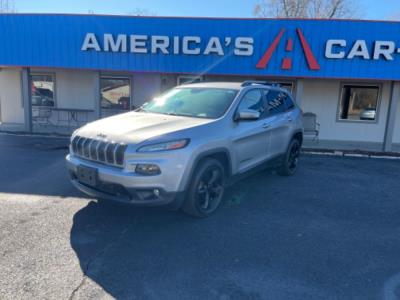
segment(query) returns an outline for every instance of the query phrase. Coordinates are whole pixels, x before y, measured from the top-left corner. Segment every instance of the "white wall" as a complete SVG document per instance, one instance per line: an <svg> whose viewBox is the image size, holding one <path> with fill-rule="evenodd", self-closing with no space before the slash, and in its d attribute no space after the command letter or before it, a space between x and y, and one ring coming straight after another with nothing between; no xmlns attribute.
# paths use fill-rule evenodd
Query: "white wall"
<svg viewBox="0 0 400 300"><path fill-rule="evenodd" d="M384 137L387 112L390 94L390 83L386 83L382 84L380 103L378 105L378 118L377 123L337 121L337 114L339 99L341 82L337 80L304 80L304 89L301 106L304 112L312 112L317 114L317 119L320 124L320 140L327 140L359 141L376 142L382 142Z"/></svg>
<svg viewBox="0 0 400 300"><path fill-rule="evenodd" d="M20 69L0 69L0 123L24 124L24 112L22 100L21 79Z"/></svg>
<svg viewBox="0 0 400 300"><path fill-rule="evenodd" d="M161 76L162 75L158 74L135 73L133 76L133 90L132 104L137 107L148 101L152 99L156 96L161 93Z"/></svg>

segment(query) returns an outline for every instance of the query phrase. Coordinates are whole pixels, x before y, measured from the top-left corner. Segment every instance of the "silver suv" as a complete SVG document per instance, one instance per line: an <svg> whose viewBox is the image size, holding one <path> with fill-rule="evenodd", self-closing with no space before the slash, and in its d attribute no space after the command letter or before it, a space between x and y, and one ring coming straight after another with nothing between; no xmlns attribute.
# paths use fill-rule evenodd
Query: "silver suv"
<svg viewBox="0 0 400 300"><path fill-rule="evenodd" d="M302 114L289 93L278 85L255 81L247 81L243 83L228 83L224 82L189 84L176 87L147 103L137 110L93 122L75 131L71 138L70 153L66 159L72 182L79 190L95 198L114 200L137 205L165 205L175 209L182 208L186 213L198 217L206 217L216 210L220 203L227 183L257 167L273 161L280 175L292 175L296 171L303 137Z"/></svg>

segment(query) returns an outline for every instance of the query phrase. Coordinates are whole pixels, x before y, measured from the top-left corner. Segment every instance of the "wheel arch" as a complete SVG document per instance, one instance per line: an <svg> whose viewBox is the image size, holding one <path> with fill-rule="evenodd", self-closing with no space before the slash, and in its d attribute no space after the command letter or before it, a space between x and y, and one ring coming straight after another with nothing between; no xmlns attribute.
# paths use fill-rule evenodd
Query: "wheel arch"
<svg viewBox="0 0 400 300"><path fill-rule="evenodd" d="M303 143L303 133L302 131L298 131L294 133L293 134L291 140L296 139L299 141L301 147Z"/></svg>
<svg viewBox="0 0 400 300"><path fill-rule="evenodd" d="M225 172L226 170L225 176L229 179L232 175L232 161L230 153L228 149L226 148L216 148L214 149L205 151L199 154L195 159L189 174L188 180L186 184L186 189L190 183L190 181L196 169L202 161L211 158L215 159L221 162L224 167Z"/></svg>

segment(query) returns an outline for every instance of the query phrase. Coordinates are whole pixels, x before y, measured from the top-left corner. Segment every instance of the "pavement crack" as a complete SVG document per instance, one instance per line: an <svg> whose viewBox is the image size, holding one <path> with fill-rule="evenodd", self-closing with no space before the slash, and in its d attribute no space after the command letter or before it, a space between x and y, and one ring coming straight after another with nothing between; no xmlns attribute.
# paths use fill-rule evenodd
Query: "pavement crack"
<svg viewBox="0 0 400 300"><path fill-rule="evenodd" d="M83 287L86 282L87 278L86 275L83 275L82 279L80 283L72 292L69 298L68 299L70 300L74 299L75 296L78 291Z"/></svg>
<svg viewBox="0 0 400 300"><path fill-rule="evenodd" d="M87 282L88 274L93 263L100 257L107 253L109 249L113 247L114 245L119 243L119 242L128 230L128 227L125 227L120 233L117 238L107 244L104 248L93 255L86 264L85 268L83 270L83 275L81 280L79 284L72 292L68 299L73 300L79 291L85 284Z"/></svg>

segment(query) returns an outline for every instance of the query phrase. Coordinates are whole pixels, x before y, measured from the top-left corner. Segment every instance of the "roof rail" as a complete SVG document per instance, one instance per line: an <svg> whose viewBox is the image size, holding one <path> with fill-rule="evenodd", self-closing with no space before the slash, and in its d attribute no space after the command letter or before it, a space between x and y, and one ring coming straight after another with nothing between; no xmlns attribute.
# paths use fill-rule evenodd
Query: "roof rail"
<svg viewBox="0 0 400 300"><path fill-rule="evenodd" d="M241 85L241 87L244 87L252 85L261 85L276 86L280 87L280 84L275 82L260 81L252 80L246 80L248 81L244 81Z"/></svg>

